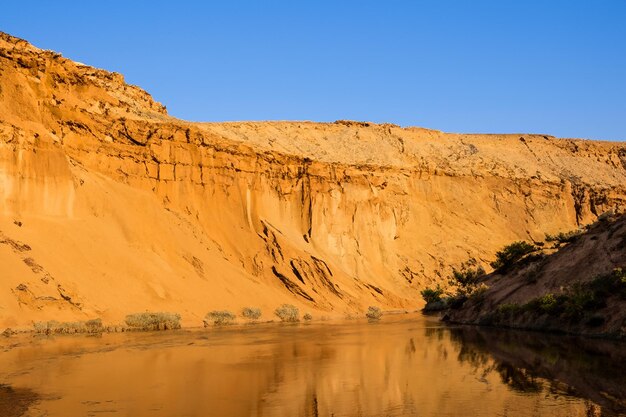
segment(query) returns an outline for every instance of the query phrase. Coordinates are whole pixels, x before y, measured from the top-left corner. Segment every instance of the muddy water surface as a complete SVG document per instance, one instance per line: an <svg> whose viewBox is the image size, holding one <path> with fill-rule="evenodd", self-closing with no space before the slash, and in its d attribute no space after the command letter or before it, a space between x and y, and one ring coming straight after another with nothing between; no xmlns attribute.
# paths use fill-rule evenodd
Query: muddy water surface
<svg viewBox="0 0 626 417"><path fill-rule="evenodd" d="M385 316L378 324L364 321L332 322L293 325L265 324L205 330L145 333L106 334L101 336L13 337L0 341L0 416L133 416L441 416L569 416L623 415L626 411L625 344L602 341L590 341L531 333L443 327L436 320L418 315Z"/></svg>

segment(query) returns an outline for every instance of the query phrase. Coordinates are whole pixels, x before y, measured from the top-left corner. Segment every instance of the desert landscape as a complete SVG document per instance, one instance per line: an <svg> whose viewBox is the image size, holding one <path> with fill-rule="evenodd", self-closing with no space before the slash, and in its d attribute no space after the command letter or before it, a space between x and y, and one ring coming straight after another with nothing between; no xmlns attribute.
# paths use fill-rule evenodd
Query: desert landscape
<svg viewBox="0 0 626 417"><path fill-rule="evenodd" d="M467 134L363 121L279 121L191 122L174 117L143 88L126 83L123 75L77 62L0 31L0 369L0 415L9 417L81 415L144 416L247 416L563 415L625 415L624 375L609 370L624 365L623 344L626 331L626 143L555 137L547 134Z"/></svg>
<svg viewBox="0 0 626 417"><path fill-rule="evenodd" d="M626 146L621 143L597 142L526 134L504 135L468 135L344 120L333 123L286 122L192 123L173 118L147 92L125 83L123 76L77 63L3 33L0 39L0 202L0 257L3 267L0 326L20 329L45 320L69 321L101 319L110 324L122 323L127 314L149 311L164 311L181 314L183 326L199 326L208 310L240 310L245 307L259 307L268 320L277 306L288 302L317 317L360 315L371 305L387 310L415 310L423 306L420 290L437 283L445 284L451 269L472 257L487 266L502 246L516 240L541 241L548 234L568 231L592 222L605 211L622 212L626 204Z"/></svg>

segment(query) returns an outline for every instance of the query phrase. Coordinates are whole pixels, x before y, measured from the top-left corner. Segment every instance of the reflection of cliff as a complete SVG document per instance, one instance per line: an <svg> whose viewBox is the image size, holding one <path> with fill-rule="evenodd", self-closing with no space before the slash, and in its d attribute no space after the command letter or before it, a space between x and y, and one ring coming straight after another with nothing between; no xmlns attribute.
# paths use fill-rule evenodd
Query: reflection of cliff
<svg viewBox="0 0 626 417"><path fill-rule="evenodd" d="M602 407L602 415L626 415L626 354L623 343L591 339L583 339L564 336L536 335L538 334L516 331L502 331L472 327L451 328L451 335L461 345L460 361L467 361L484 372L497 372L505 383L522 392L543 392L559 395L568 395L588 399ZM476 356L493 358L495 362L487 367L486 362L475 360Z"/></svg>
<svg viewBox="0 0 626 417"><path fill-rule="evenodd" d="M0 238L30 247L21 251L8 244L0 244L0 257L5 273L0 291L1 325L22 324L32 319L103 316L107 320L117 320L130 311L153 309L180 311L187 323L196 323L208 309L259 305L267 311L288 300L308 309L342 313L358 310L369 304L413 308L420 303L419 290L446 275L446 269L472 256L487 261L500 246L518 238L542 238L544 233L571 229L610 209L623 209L626 199L626 147L622 144L567 140L537 135L457 135L423 129L350 122L189 123L173 118L144 91L124 83L123 76L78 64L6 35L0 35Z"/></svg>
<svg viewBox="0 0 626 417"><path fill-rule="evenodd" d="M500 372L486 372L503 366L499 358L474 345L474 339L452 338L448 329L432 327L426 331L420 318L414 316L409 320L387 317L386 322L377 324L359 323L291 326L265 325L204 331L140 334L108 334L101 337L59 337L55 339L39 339L23 344L18 343L0 352L0 379L16 387L27 387L40 395L41 401L27 416L45 414L50 416L114 414L151 417L184 415L191 416L407 416L511 415L520 416L547 415L569 417L582 415L588 407L583 400L540 394L519 384L520 367L503 368ZM517 383L502 383L501 373ZM511 387L525 390L522 396Z"/></svg>
<svg viewBox="0 0 626 417"><path fill-rule="evenodd" d="M29 408L37 399L37 395L30 390L21 388L15 388L5 385L0 384L0 414L4 417L19 417L24 415Z"/></svg>

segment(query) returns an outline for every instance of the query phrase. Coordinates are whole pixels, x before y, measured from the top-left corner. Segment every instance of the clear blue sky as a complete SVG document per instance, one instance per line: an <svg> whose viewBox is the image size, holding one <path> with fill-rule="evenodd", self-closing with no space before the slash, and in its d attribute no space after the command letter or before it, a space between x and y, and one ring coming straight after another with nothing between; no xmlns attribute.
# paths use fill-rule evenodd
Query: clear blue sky
<svg viewBox="0 0 626 417"><path fill-rule="evenodd" d="M303 120L326 121L350 119L421 126L456 132L535 132L567 137L626 140L626 0L412 1L298 1L271 1L171 2L129 1L16 1L2 3L0 29L78 61L124 74L127 81L145 88L175 116L198 121L249 120Z"/></svg>

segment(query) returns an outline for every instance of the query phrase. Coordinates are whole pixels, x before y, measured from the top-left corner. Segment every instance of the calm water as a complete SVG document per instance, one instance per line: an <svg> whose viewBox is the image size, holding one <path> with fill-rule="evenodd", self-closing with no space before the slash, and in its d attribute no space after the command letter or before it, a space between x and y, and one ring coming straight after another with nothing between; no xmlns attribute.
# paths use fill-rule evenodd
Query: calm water
<svg viewBox="0 0 626 417"><path fill-rule="evenodd" d="M626 414L626 344L548 336L534 333L497 331L464 327L454 328L443 327L436 320L418 315L385 316L379 324L360 321L291 325L267 324L216 329L158 333L106 334L102 336L26 337L0 340L0 416L133 416L516 416L593 416Z"/></svg>

